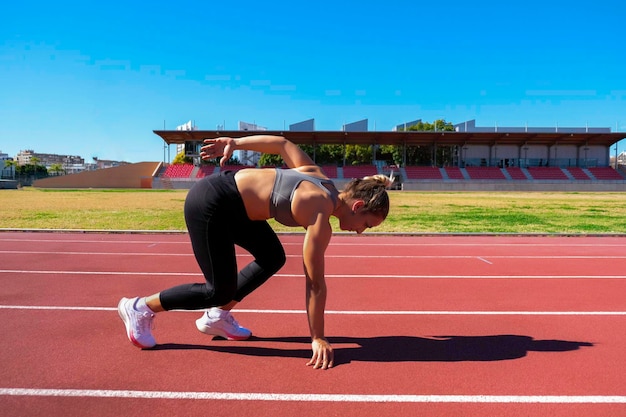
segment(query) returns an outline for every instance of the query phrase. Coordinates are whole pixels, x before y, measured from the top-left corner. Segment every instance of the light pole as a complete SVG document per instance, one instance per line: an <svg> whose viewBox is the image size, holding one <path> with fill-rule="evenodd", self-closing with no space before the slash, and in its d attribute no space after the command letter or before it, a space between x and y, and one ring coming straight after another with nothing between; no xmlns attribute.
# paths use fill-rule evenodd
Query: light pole
<svg viewBox="0 0 626 417"><path fill-rule="evenodd" d="M527 154L528 154L529 147L525 145L523 148L524 152L524 165L527 169L528 167L528 158Z"/></svg>

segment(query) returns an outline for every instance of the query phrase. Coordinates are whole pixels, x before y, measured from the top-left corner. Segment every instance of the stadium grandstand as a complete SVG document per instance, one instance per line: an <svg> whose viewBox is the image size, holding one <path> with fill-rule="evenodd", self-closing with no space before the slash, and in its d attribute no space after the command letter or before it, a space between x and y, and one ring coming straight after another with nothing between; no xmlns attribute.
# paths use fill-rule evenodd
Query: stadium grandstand
<svg viewBox="0 0 626 417"><path fill-rule="evenodd" d="M393 174L399 179L401 189L410 190L607 190L626 191L626 166L612 162L610 152L612 146L626 137L626 133L614 133L608 128L579 128L477 127L474 120L455 125L453 131L411 131L405 129L407 125L400 125L392 131L367 131L367 121L354 123L360 127L354 130L346 129L347 124L342 131L326 131L302 130L274 131L264 130L262 134L281 135L297 144L316 147L320 145L394 145L402 148L403 162L397 165L389 161L374 161L370 164L352 165L346 163L322 166L326 174L340 184L352 178L378 173ZM210 131L206 130L178 131L153 131L168 145L176 145L199 164L198 151L203 139L223 136L238 137L254 134L250 131ZM427 148L433 157L428 167L406 164L406 154L411 147ZM436 160L439 148L445 148L449 156L443 161ZM183 187L188 178L198 178L193 173L181 179ZM240 169L241 166L231 166L223 169ZM219 167L211 166L211 172L219 171ZM158 178L154 186L159 187Z"/></svg>
<svg viewBox="0 0 626 417"><path fill-rule="evenodd" d="M325 173L341 187L352 178L381 173L397 178L396 189L412 190L473 191L477 190L496 191L626 191L626 155L610 155L615 144L626 137L626 132L611 132L610 128L580 128L476 127L474 120L454 125L454 130L436 131L418 131L406 130L407 124L399 125L391 131L367 131L367 120L345 125L341 131L316 131L312 119L293 125L285 131L261 129L263 134L280 135L297 144L312 146L314 161L317 147L323 145L357 145L378 146L393 145L401 149L402 161L374 160L370 163L354 165L345 159L337 164L320 163ZM201 130L197 128L152 131L163 140L168 150L175 144L177 152L182 152L194 163L174 164L160 162L145 166L132 187L127 180L124 187L187 189L196 181L221 169L236 170L244 168L269 168L265 166L246 164L221 167L205 163L199 159L199 150L204 139L223 136L238 137L254 134L255 124L250 129L230 130ZM40 180L35 186L46 187L64 187L81 186L68 183L70 176ZM427 164L410 164L407 156L416 146L430 156ZM92 180L88 187L100 187ZM64 180L66 185L57 185Z"/></svg>

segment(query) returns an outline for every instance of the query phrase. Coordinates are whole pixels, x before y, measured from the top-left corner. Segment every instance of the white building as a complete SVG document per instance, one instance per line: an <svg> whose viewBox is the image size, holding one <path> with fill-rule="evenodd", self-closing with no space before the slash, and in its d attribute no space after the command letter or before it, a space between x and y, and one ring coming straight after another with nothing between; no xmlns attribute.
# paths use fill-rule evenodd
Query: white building
<svg viewBox="0 0 626 417"><path fill-rule="evenodd" d="M250 166L256 166L261 158L261 153L253 151L245 150L236 151L235 157L239 160L240 164ZM239 121L238 127L240 131L265 131L269 130L266 127L260 126L254 123L250 123Z"/></svg>
<svg viewBox="0 0 626 417"><path fill-rule="evenodd" d="M17 164L21 166L31 164L33 159L36 158L38 166L39 165L45 166L47 170L51 169L53 165L61 165L65 174L69 174L85 171L85 165L84 158L76 155L62 155L56 154L38 153L33 150L21 150L16 157Z"/></svg>

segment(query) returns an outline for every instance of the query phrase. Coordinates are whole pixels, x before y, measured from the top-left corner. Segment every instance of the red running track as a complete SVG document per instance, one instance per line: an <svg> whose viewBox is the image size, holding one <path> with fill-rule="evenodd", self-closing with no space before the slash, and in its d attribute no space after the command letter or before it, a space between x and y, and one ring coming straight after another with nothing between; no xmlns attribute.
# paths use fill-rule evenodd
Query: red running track
<svg viewBox="0 0 626 417"><path fill-rule="evenodd" d="M310 355L300 254L302 235L281 235L289 259L281 272L238 306L236 318L255 333L253 339L243 342L213 340L194 329L198 312L171 312L158 315L154 333L160 345L151 350L139 350L129 343L115 307L120 297L150 294L179 283L202 280L185 235L153 234L0 233L0 364L0 416L111 416L130 415L171 416L385 416L626 416L626 386L623 362L626 351L626 237L409 237L336 235L328 248L327 273L328 286L327 331L336 352L336 367L325 372L304 366ZM251 259L241 251L241 263Z"/></svg>

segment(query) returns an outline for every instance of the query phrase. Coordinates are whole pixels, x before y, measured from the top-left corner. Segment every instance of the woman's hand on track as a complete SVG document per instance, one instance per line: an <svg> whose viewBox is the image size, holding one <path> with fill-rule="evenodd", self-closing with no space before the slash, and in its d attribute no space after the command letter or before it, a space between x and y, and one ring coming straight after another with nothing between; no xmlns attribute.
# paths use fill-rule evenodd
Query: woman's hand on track
<svg viewBox="0 0 626 417"><path fill-rule="evenodd" d="M307 366L313 366L313 369L321 369L325 370L333 366L334 356L333 350L330 344L326 339L321 338L313 340L312 345L312 350L313 352L311 360L307 364Z"/></svg>

